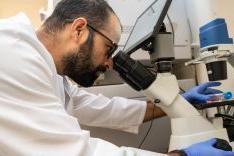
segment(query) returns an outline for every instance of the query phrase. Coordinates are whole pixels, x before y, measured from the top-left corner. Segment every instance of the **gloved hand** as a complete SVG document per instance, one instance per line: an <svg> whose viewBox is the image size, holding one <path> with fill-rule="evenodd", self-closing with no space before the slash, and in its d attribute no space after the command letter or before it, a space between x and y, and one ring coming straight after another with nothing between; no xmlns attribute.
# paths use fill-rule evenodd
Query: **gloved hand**
<svg viewBox="0 0 234 156"><path fill-rule="evenodd" d="M218 94L223 92L221 91L216 89L208 88L211 87L219 86L222 84L219 82L206 82L208 83L204 83L189 90L182 94L183 97L189 102L193 104L206 103L206 101L212 98L212 94Z"/></svg>
<svg viewBox="0 0 234 156"><path fill-rule="evenodd" d="M234 152L221 150L214 147L213 146L215 145L216 141L216 139L210 139L210 140L203 142L192 145L189 147L183 150L187 155L188 156L234 156Z"/></svg>

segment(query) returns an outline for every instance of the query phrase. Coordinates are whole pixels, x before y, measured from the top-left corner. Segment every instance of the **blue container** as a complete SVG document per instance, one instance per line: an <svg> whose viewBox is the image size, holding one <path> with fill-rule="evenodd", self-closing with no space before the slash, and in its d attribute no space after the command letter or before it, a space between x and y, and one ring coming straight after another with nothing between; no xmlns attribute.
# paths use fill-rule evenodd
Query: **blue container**
<svg viewBox="0 0 234 156"><path fill-rule="evenodd" d="M219 18L218 18L201 27L200 30L200 35L199 33L200 40L200 44L201 48L202 48L218 44L233 44L233 39L229 37L227 26L225 19Z"/></svg>

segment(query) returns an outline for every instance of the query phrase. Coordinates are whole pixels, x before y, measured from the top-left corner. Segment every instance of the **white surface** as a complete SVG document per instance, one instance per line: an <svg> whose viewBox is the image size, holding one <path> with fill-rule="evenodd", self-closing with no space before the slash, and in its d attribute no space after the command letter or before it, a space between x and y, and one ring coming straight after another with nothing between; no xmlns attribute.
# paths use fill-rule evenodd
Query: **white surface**
<svg viewBox="0 0 234 156"><path fill-rule="evenodd" d="M176 59L189 59L192 57L190 43L191 45L191 33L187 17L186 10L185 1L188 1L186 0L173 0L172 3L172 4L168 12L169 17L171 18L175 33L175 44L174 48L175 56ZM166 16L165 22L167 26L169 29L167 30L171 31L169 22Z"/></svg>

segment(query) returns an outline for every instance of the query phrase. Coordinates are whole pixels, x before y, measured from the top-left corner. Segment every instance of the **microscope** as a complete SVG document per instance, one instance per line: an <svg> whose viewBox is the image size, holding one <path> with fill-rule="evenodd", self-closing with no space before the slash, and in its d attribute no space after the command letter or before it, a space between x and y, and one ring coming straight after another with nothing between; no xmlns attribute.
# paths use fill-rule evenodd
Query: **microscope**
<svg viewBox="0 0 234 156"><path fill-rule="evenodd" d="M179 93L179 86L176 77L171 72L173 66L172 65L175 58L173 48L173 34L166 31L163 21L171 4L172 0L156 0L139 16L123 50L118 52L113 58L114 64L114 68L119 74L122 79L134 89L143 93L147 98L151 100L167 114L171 121L171 129L172 133L170 139L169 151L184 148L192 144L212 138L220 138L225 140L229 140L226 129L220 126L216 126L206 118L200 114L198 110L184 99ZM157 72L153 73L138 61L131 58L131 54L139 49L143 49L149 52L151 62L154 64ZM216 148L222 148L221 146Z"/></svg>

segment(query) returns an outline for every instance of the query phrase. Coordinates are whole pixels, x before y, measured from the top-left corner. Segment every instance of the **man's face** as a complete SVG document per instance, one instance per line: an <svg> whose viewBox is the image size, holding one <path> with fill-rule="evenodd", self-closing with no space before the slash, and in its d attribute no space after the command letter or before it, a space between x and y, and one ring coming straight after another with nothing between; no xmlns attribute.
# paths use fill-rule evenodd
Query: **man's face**
<svg viewBox="0 0 234 156"><path fill-rule="evenodd" d="M64 70L64 74L71 78L73 80L80 85L84 87L88 87L92 86L95 81L98 77L101 72L105 72L106 71L106 67L102 65L95 66L95 64L92 57L93 57L94 50L93 49L94 33L90 33L88 38L85 43L80 46L79 50L77 49L73 50L75 51L69 53L70 55L64 57L63 59L65 67Z"/></svg>
<svg viewBox="0 0 234 156"><path fill-rule="evenodd" d="M118 42L120 36L120 32L118 29L118 32L114 33L108 33L108 28L105 32L103 29L102 34L101 34L92 28L89 28L89 32L87 40L77 48L74 49L69 52L68 55L64 56L62 60L63 60L64 69L63 73L75 81L75 82L84 87L88 87L92 86L96 79L99 77L100 73L104 73L109 67L110 65L106 63L108 62L112 62L111 56L110 58L109 55L109 50L114 46L112 42L106 38L101 35L105 33L110 35L111 36ZM108 38L110 38L109 35Z"/></svg>

